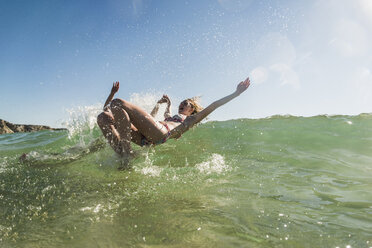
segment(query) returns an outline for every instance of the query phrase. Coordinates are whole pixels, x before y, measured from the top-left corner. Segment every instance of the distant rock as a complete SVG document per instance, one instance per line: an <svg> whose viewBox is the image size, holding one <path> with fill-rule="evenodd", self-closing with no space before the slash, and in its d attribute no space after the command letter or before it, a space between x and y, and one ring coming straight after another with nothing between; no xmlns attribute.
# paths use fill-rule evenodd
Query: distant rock
<svg viewBox="0 0 372 248"><path fill-rule="evenodd" d="M21 132L31 132L45 130L67 130L63 128L52 128L48 126L36 125L31 125L17 124L13 124L4 120L0 119L0 134L5 134Z"/></svg>

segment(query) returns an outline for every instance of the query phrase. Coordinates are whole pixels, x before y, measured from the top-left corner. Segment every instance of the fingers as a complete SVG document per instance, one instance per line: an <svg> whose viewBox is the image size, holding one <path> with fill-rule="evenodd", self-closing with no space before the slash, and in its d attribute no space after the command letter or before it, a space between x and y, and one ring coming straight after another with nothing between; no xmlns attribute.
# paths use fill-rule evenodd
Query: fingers
<svg viewBox="0 0 372 248"><path fill-rule="evenodd" d="M160 100L159 99L158 103L164 103L169 102L169 100L168 96L164 94Z"/></svg>
<svg viewBox="0 0 372 248"><path fill-rule="evenodd" d="M250 81L249 77L244 81L243 80L242 84L247 87L249 87L250 83Z"/></svg>
<svg viewBox="0 0 372 248"><path fill-rule="evenodd" d="M170 102L170 100L168 96L169 95L164 94L162 98L163 100L164 98L164 102Z"/></svg>
<svg viewBox="0 0 372 248"><path fill-rule="evenodd" d="M245 91L250 85L250 80L248 77L247 79L239 83L237 87L237 92L239 92L239 94Z"/></svg>
<svg viewBox="0 0 372 248"><path fill-rule="evenodd" d="M243 81L239 83L240 85L247 84L249 85L250 84L250 80L249 77Z"/></svg>
<svg viewBox="0 0 372 248"><path fill-rule="evenodd" d="M116 81L115 83L114 81L111 92L114 93L116 93L119 89L119 81Z"/></svg>

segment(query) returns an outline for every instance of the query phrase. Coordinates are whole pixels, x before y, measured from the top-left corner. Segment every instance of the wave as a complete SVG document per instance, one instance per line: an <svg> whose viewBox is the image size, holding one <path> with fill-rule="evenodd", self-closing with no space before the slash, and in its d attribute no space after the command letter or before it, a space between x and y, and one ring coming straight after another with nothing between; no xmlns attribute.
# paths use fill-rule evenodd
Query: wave
<svg viewBox="0 0 372 248"><path fill-rule="evenodd" d="M230 150L226 145L230 143L230 147L244 147L255 150L260 146L263 152L272 146L293 147L294 151L301 147L306 147L310 153L326 148L324 144L335 149L340 149L339 142L349 145L354 142L356 147L360 147L362 152L360 156L365 155L366 151L361 145L372 139L370 135L372 115L371 113L362 113L358 115L320 115L308 117L288 115L274 115L266 118L254 119L245 118L223 121L211 121L205 122L185 134L183 138L178 141L172 140L161 146L152 149L158 153L152 159L161 163L178 160L186 153L189 161L202 172L208 170L218 170L224 167L214 167L207 162L201 162L199 158L204 158L202 146L214 146L222 150ZM26 134L4 135L0 136L0 149L5 156L9 154L17 154L23 163L37 166L42 165L66 164L83 158L91 154L100 153L106 158L110 157L113 153L103 137L99 128L96 123L96 117L102 110L102 104L95 104L90 106L78 107L68 110L69 118L63 122L63 126L67 128L68 132L60 131L39 132ZM149 94L145 95L133 94L130 100L140 103L139 99L145 99L141 104L148 109L157 98L157 94ZM207 161L220 160L214 154L221 154L221 152L213 152L207 155L213 157ZM176 154L176 158L171 158L167 155L162 158L163 154L168 152ZM146 150L135 146L135 150L142 156L141 150ZM169 151L170 147L177 150Z"/></svg>
<svg viewBox="0 0 372 248"><path fill-rule="evenodd" d="M201 246L211 241L216 242L209 246L232 245L266 247L277 245L308 243L310 238L314 247L323 247L324 245L361 247L369 240L372 220L368 216L372 202L371 186L372 170L372 114L348 115L322 115L310 117L279 116L257 119L244 118L224 121L211 121L203 123L185 133L180 140L170 140L159 146L147 148L133 146L138 155L131 162L130 168L119 172L120 160L104 139L94 119L101 108L97 107L77 108L68 123L69 131L48 131L0 136L0 206L3 212L0 216L0 238L7 246L22 246L31 239L35 241L35 246L80 246L93 239L107 247L106 239L114 246L140 246L146 242L150 246L179 244L183 247L192 246ZM18 159L23 153L27 154L22 164Z"/></svg>

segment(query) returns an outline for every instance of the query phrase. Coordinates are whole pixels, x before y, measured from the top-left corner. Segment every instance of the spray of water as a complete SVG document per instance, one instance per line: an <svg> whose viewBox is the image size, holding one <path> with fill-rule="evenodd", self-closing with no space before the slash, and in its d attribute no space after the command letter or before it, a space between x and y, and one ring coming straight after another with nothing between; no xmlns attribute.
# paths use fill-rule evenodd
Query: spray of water
<svg viewBox="0 0 372 248"><path fill-rule="evenodd" d="M99 113L102 112L102 108L103 104L98 103L90 106L78 106L71 109L66 110L69 115L69 118L63 122L63 126L65 126L68 130L70 139L74 137L79 137L79 141L83 144L86 136L93 137L92 131L96 126L96 120Z"/></svg>

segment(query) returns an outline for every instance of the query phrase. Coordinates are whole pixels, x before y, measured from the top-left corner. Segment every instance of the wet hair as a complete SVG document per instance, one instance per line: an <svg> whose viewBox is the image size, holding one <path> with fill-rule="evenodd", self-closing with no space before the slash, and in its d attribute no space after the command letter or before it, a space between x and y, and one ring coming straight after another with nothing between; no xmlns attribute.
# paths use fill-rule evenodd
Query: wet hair
<svg viewBox="0 0 372 248"><path fill-rule="evenodd" d="M192 115L197 113L203 110L203 108L200 104L199 102L200 98L201 97L194 97L186 99L186 100L190 102L190 103L194 109L194 112L193 110Z"/></svg>

